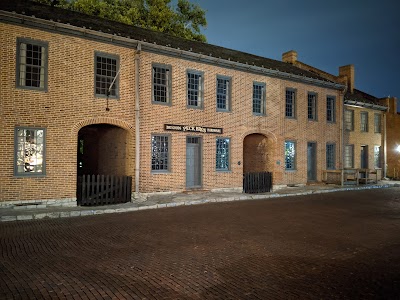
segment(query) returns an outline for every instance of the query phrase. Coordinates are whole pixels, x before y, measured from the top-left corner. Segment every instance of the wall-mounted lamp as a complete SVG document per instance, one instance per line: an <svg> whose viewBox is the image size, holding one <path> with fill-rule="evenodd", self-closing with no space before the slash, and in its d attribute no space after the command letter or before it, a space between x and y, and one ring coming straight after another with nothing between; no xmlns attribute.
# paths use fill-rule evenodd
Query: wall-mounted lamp
<svg viewBox="0 0 400 300"><path fill-rule="evenodd" d="M396 151L400 153L400 146L399 144L396 148Z"/></svg>

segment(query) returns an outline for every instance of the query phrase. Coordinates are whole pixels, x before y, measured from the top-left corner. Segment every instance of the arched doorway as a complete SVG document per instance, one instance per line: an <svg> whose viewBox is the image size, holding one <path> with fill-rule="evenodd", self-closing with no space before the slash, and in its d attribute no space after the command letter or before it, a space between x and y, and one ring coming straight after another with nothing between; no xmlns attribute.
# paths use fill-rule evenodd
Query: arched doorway
<svg viewBox="0 0 400 300"><path fill-rule="evenodd" d="M243 189L245 193L259 193L270 192L272 188L272 166L273 168L271 153L272 148L271 141L264 135L257 133L246 135L243 142L243 170L244 174L243 179Z"/></svg>
<svg viewBox="0 0 400 300"><path fill-rule="evenodd" d="M253 133L245 137L243 144L243 173L256 172L272 172L272 142L266 136L257 133Z"/></svg>
<svg viewBox="0 0 400 300"><path fill-rule="evenodd" d="M78 133L77 150L77 165L78 183L77 192L78 204L85 205L96 205L114 203L128 202L131 198L132 182L131 171L133 162L129 159L132 147L132 139L128 131L120 127L108 124L93 124L81 128Z"/></svg>

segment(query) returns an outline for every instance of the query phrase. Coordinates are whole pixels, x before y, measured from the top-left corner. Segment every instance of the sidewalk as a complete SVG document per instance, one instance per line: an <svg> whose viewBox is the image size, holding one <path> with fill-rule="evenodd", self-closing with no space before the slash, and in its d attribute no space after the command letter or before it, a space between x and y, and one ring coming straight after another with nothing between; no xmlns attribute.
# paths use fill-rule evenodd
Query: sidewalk
<svg viewBox="0 0 400 300"><path fill-rule="evenodd" d="M377 184L354 186L343 186L327 184L286 187L280 189L269 193L259 194L246 194L238 192L209 192L188 194L182 193L150 196L146 201L138 201L134 200L128 203L100 206L63 206L45 205L37 203L32 205L26 205L0 206L0 221L10 221L39 219L73 217L95 215L111 213L118 213L160 208L218 202L224 202L241 200L264 199L291 196L333 192L379 188L400 187L400 181L391 181L381 180Z"/></svg>

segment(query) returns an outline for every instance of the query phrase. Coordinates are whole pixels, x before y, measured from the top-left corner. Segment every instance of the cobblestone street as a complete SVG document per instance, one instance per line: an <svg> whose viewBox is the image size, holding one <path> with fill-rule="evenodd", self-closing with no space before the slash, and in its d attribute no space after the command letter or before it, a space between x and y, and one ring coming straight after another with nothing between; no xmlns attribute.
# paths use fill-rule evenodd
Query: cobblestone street
<svg viewBox="0 0 400 300"><path fill-rule="evenodd" d="M400 299L400 188L385 189L330 193L272 199L244 201L158 209L126 213L72 218L6 222L0 223L1 260L0 265L0 299L242 299Z"/></svg>

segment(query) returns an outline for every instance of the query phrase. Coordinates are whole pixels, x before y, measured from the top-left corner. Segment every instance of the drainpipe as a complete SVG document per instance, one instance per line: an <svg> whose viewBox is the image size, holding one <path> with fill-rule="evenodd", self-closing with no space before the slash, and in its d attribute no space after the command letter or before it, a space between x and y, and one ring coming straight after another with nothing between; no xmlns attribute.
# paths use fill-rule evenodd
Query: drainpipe
<svg viewBox="0 0 400 300"><path fill-rule="evenodd" d="M389 110L387 110L387 111L383 113L383 149L384 153L383 162L383 170L382 179L387 177L387 137L386 124L387 116L386 116Z"/></svg>
<svg viewBox="0 0 400 300"><path fill-rule="evenodd" d="M345 95L347 91L347 86L345 86L343 90L343 96L341 100L340 98L341 104L341 111L340 130L340 147L341 151L340 156L340 164L339 168L342 170L341 173L341 185L343 185L344 181L343 183L344 177L343 179L344 173L344 150L345 146L344 137L344 129L345 131L344 125L345 117L344 119L345 107Z"/></svg>
<svg viewBox="0 0 400 300"><path fill-rule="evenodd" d="M139 187L140 165L140 109L140 100L139 79L140 61L141 45L142 44L138 43L135 55L135 197L138 197L139 193Z"/></svg>

